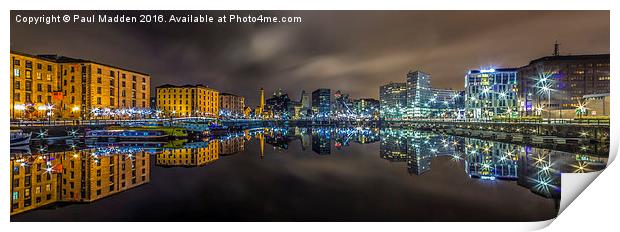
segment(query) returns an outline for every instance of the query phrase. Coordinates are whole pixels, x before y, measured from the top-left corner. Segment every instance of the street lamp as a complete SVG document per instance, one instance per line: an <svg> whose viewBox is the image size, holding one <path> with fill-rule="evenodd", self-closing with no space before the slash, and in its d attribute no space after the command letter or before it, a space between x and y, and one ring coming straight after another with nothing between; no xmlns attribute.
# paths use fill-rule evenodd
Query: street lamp
<svg viewBox="0 0 620 232"><path fill-rule="evenodd" d="M538 94L541 96L547 95L547 97L548 103L547 101L548 119L550 123L551 117L551 110L550 99L551 91L555 91L552 89L553 85L553 79L551 78L553 74L553 72L543 71L544 72L539 72L537 76L537 81L535 86L538 88Z"/></svg>

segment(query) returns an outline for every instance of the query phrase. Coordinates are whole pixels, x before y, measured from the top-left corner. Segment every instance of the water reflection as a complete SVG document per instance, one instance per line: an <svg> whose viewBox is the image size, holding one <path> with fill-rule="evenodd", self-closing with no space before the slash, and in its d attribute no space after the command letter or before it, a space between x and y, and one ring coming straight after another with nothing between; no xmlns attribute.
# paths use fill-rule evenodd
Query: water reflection
<svg viewBox="0 0 620 232"><path fill-rule="evenodd" d="M141 185L149 182L150 172L149 154L142 152L123 154L113 153L108 149L88 149L84 150L49 153L41 155L16 155L11 157L11 215L48 205L52 203L66 202L91 202Z"/></svg>
<svg viewBox="0 0 620 232"><path fill-rule="evenodd" d="M226 157L264 159L266 146L277 151L291 151L291 143L299 143L300 154L309 151L320 156L349 152L347 148L354 143L363 145L379 142L379 158L395 165L404 164L403 171L416 176L422 176L431 171L433 159L445 155L470 177L490 182L503 181L514 181L520 186L546 198L560 199L560 174L568 172L589 172L604 169L608 158L587 153L595 149L578 147L572 152L567 152L543 149L525 145L519 145L426 132L387 128L345 128L321 127L307 128L291 127L286 128L261 128L207 138L199 141L171 141L165 144L132 143L102 143L83 148L74 145L66 147L69 151L47 152L48 148L34 149L34 153L16 153L11 155L11 215L58 203L91 202L150 182L150 158L154 159L154 164L159 167L177 167L206 168L217 162L226 162ZM258 143L257 152L246 152L247 146ZM238 157L242 152L251 157ZM320 158L326 162L331 160Z"/></svg>

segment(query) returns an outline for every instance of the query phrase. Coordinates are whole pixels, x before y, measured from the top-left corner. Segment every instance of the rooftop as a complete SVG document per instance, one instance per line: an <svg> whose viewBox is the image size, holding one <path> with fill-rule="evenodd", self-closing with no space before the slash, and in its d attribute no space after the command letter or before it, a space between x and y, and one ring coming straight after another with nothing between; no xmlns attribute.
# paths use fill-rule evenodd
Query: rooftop
<svg viewBox="0 0 620 232"><path fill-rule="evenodd" d="M516 72L517 70L517 68L489 68L491 69L473 70L469 70L468 74L477 73L485 73L502 72Z"/></svg>
<svg viewBox="0 0 620 232"><path fill-rule="evenodd" d="M205 88L215 90L213 89L208 87L201 84L192 85L188 84L184 85L179 85L166 84L155 87L158 89L161 88Z"/></svg>
<svg viewBox="0 0 620 232"><path fill-rule="evenodd" d="M47 54L33 55L17 51L10 50L11 54L15 54L29 57L41 59L56 63L91 63L106 66L113 68L120 69L125 71L137 73L142 75L146 75L148 76L150 75L139 71L137 71L128 69L107 64L101 63L94 61L82 59L73 58L54 54Z"/></svg>
<svg viewBox="0 0 620 232"><path fill-rule="evenodd" d="M610 54L592 54L588 55L568 55L552 56L548 56L540 58L530 61L530 65L534 63L546 61L560 61L581 60L595 60L604 59L609 60L610 58Z"/></svg>

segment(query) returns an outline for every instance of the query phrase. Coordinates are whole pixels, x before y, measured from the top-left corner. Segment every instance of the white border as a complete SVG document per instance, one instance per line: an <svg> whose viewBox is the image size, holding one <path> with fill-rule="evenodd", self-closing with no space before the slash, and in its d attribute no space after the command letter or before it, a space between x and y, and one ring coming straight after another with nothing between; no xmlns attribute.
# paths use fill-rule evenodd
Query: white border
<svg viewBox="0 0 620 232"><path fill-rule="evenodd" d="M93 2L83 1L70 2L63 0L44 1L40 0L20 1L2 1L2 31L9 31L9 9L58 9L77 10L100 9L120 10L124 9L165 10L187 10L191 9L212 10L302 10L438 10L611 10L611 41L618 40L618 30L613 27L618 25L617 4L610 0L575 0L551 1L521 0L509 2L505 1L479 0L462 1L458 0L410 1L365 1L343 0L335 1L319 0L300 2L267 0L269 1L246 1L232 0L206 3L202 1L184 2L179 0L163 2L156 2L144 0L127 1L113 0ZM618 192L617 181L619 173L617 169L604 171L592 185L564 211L559 219L545 230L572 230L579 229L588 230L617 228L616 210L618 205ZM369 223L213 223L208 225L209 230L255 230L283 231L352 230L372 231L393 230L433 230L442 229L454 231L459 230L477 230L496 229L509 231L527 229L537 229L549 223L541 223ZM206 229L204 223L186 223L182 224L162 223L137 224L133 223L97 223L88 225L63 223L61 225L48 223L7 223L2 230L60 230L75 231L90 230L94 231L159 229L168 230L178 230L180 226L188 229ZM0 115L3 128L0 132L3 142L8 141L8 111ZM9 199L9 192L5 189L8 184L8 171L4 169L0 186L3 190L0 199ZM614 86L620 82L614 79L618 72L618 63L614 56L612 51L612 93L616 88ZM612 146L614 155L618 148L617 137L617 123L612 119ZM2 215L5 223L9 221L9 202L0 200L0 204L6 213ZM5 34L0 45L8 54L10 37ZM8 85L3 85L5 91L0 91L0 99L8 99ZM8 167L8 158L0 159L0 167ZM611 111L612 115L617 115L618 107L612 103ZM612 102L618 102L618 94L612 94ZM4 64L9 63L9 55L2 57ZM10 72L9 67L2 65L3 73ZM8 156L8 146L2 146L5 150L4 154ZM612 42L610 51L615 50L616 45ZM8 104L8 100L1 104Z"/></svg>

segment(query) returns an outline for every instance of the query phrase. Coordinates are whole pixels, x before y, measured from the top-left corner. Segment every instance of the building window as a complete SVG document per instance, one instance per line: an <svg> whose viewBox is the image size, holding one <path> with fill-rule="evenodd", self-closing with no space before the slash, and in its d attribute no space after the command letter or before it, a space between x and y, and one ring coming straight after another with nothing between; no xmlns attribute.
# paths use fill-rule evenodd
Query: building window
<svg viewBox="0 0 620 232"><path fill-rule="evenodd" d="M15 77L19 77L20 75L20 70L17 68L15 68L14 71L14 75Z"/></svg>
<svg viewBox="0 0 620 232"><path fill-rule="evenodd" d="M42 69L42 64L38 63L37 64L37 69L40 69L38 70Z"/></svg>
<svg viewBox="0 0 620 232"><path fill-rule="evenodd" d="M47 71L52 71L52 66L51 65L47 65Z"/></svg>
<svg viewBox="0 0 620 232"><path fill-rule="evenodd" d="M70 67L70 72L72 73L76 72L75 71L74 67Z"/></svg>
<svg viewBox="0 0 620 232"><path fill-rule="evenodd" d="M97 78L97 83L101 84L102 82L101 83L101 78L99 75Z"/></svg>
<svg viewBox="0 0 620 232"><path fill-rule="evenodd" d="M19 66L20 64L20 60L16 59L14 59L14 65L15 65Z"/></svg>
<svg viewBox="0 0 620 232"><path fill-rule="evenodd" d="M110 71L110 77L114 77L114 71Z"/></svg>
<svg viewBox="0 0 620 232"><path fill-rule="evenodd" d="M101 68L97 68L97 74L101 74L102 72Z"/></svg>
<svg viewBox="0 0 620 232"><path fill-rule="evenodd" d="M14 88L18 90L20 89L20 81L16 81L14 85Z"/></svg>
<svg viewBox="0 0 620 232"><path fill-rule="evenodd" d="M101 98L99 97L97 97L97 104L101 104Z"/></svg>

